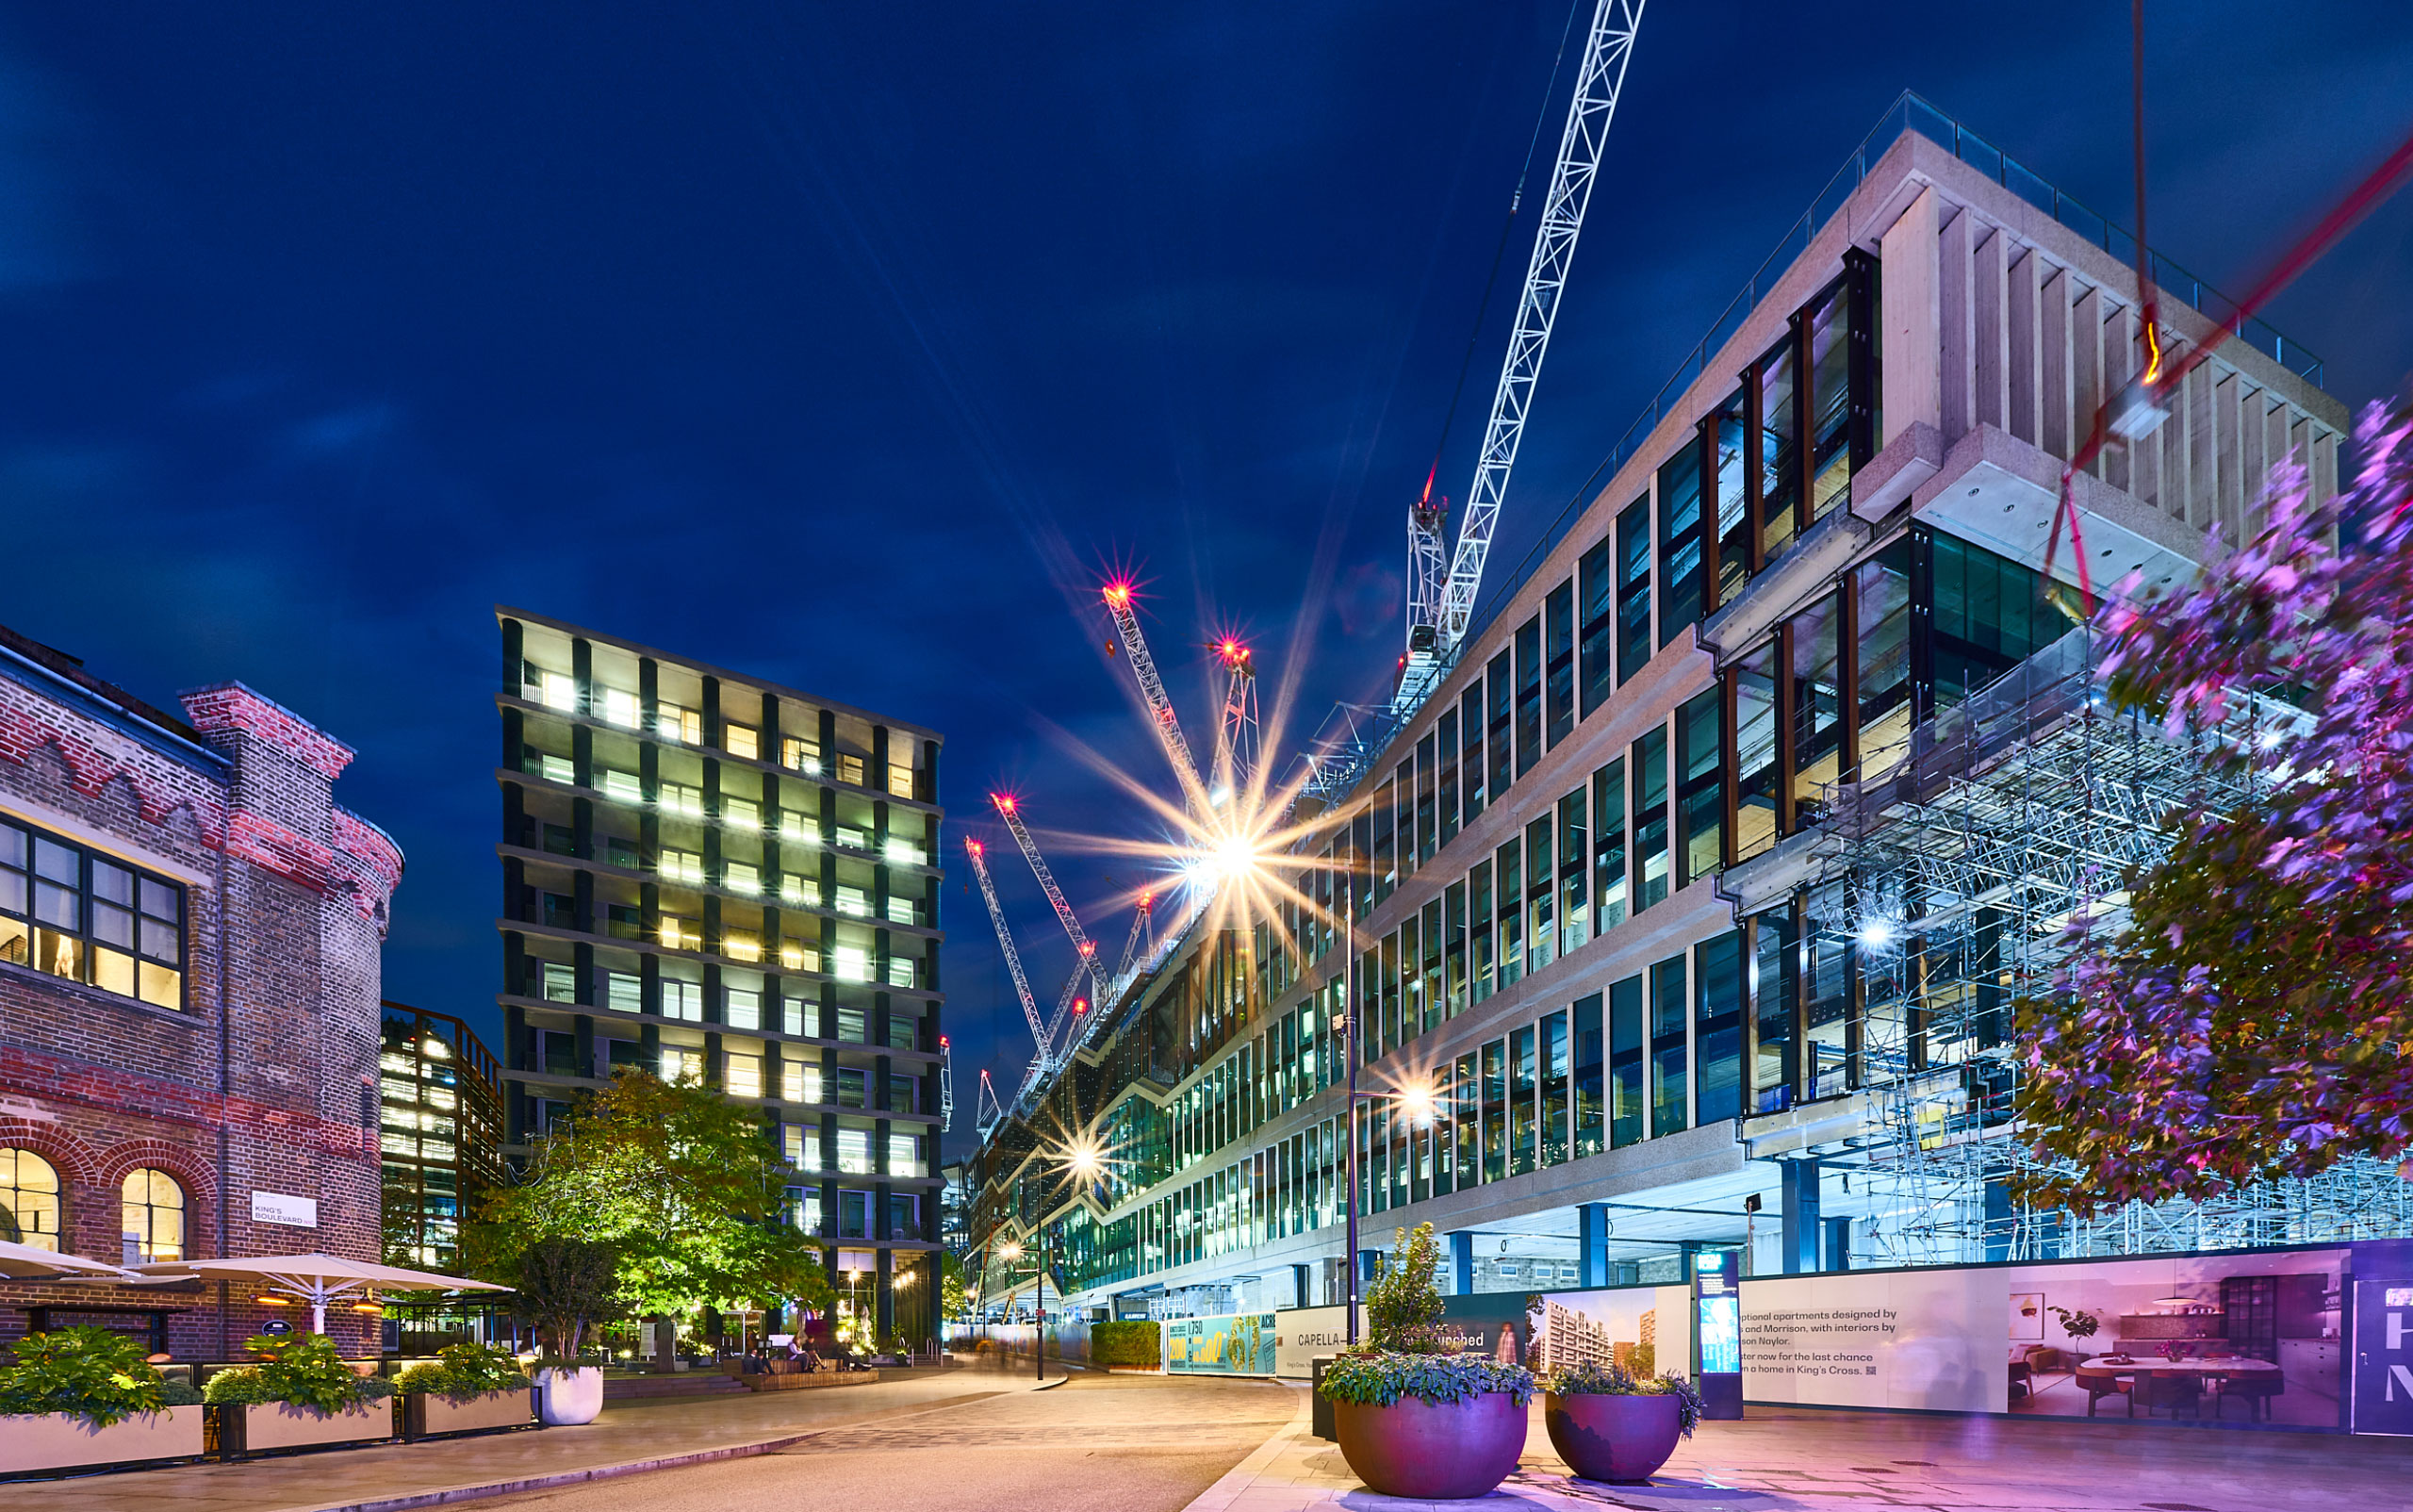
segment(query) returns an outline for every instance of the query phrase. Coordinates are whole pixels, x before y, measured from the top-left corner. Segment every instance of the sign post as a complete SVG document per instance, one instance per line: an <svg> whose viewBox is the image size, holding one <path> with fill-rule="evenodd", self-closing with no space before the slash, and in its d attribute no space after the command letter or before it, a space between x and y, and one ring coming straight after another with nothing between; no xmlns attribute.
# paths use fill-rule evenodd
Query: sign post
<svg viewBox="0 0 2413 1512"><path fill-rule="evenodd" d="M1702 1416L1707 1419L1740 1420L1743 1416L1740 1344L1739 1293L1733 1251L1703 1250L1693 1253L1693 1297L1695 1312L1696 1380L1703 1400Z"/></svg>

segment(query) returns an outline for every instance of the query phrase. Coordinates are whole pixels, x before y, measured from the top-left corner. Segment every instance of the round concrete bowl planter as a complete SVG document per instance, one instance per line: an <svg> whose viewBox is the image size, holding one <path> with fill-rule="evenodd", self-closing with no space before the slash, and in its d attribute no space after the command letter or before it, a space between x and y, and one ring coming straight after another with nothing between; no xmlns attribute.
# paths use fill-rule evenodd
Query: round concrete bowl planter
<svg viewBox="0 0 2413 1512"><path fill-rule="evenodd" d="M164 1407L155 1413L138 1414L105 1427L96 1427L83 1416L61 1413L0 1417L0 1475L26 1475L170 1458L197 1458L204 1453L205 1406L196 1405Z"/></svg>
<svg viewBox="0 0 2413 1512"><path fill-rule="evenodd" d="M603 1402L603 1372L599 1367L586 1366L566 1368L548 1367L536 1372L541 1421L548 1426L571 1426L592 1423L599 1417Z"/></svg>
<svg viewBox="0 0 2413 1512"><path fill-rule="evenodd" d="M1578 1477L1606 1483L1633 1484L1647 1482L1671 1456L1682 1436L1683 1402L1675 1394L1551 1393L1545 1397L1545 1424L1553 1447Z"/></svg>
<svg viewBox="0 0 2413 1512"><path fill-rule="evenodd" d="M1461 1500L1486 1496L1516 1467L1525 1443L1528 1413L1511 1392L1487 1390L1457 1403L1435 1403L1405 1395L1388 1406L1338 1400L1332 1403L1335 1428L1346 1463L1369 1488L1381 1495L1418 1500Z"/></svg>

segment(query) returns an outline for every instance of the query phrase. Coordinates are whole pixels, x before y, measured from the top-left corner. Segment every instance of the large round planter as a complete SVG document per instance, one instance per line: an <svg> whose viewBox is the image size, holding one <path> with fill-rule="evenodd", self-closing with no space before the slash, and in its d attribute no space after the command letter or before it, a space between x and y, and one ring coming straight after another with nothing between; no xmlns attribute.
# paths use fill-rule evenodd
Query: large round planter
<svg viewBox="0 0 2413 1512"><path fill-rule="evenodd" d="M1382 1495L1422 1500L1471 1499L1487 1495L1516 1467L1525 1442L1528 1412L1507 1392L1486 1392L1464 1402L1436 1404L1407 1396L1389 1406L1333 1401L1335 1431L1347 1464L1371 1490Z"/></svg>
<svg viewBox="0 0 2413 1512"><path fill-rule="evenodd" d="M1614 1483L1646 1482L1672 1455L1682 1434L1682 1399L1673 1394L1549 1394L1545 1401L1545 1424L1554 1448L1579 1478Z"/></svg>
<svg viewBox="0 0 2413 1512"><path fill-rule="evenodd" d="M536 1372L543 1423L550 1426L580 1425L593 1422L599 1414L603 1401L603 1372L599 1367L580 1367L571 1369L545 1368Z"/></svg>

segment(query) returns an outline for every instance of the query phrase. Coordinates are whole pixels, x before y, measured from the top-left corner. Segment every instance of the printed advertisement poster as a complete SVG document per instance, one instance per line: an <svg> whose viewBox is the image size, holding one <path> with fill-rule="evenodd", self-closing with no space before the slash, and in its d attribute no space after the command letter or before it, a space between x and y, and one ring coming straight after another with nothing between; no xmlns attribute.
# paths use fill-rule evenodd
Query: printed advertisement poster
<svg viewBox="0 0 2413 1512"><path fill-rule="evenodd" d="M1275 1313L1255 1313L1230 1316L1172 1320L1163 1323L1164 1365L1168 1373L1245 1375L1272 1375L1275 1372L1277 1326Z"/></svg>
<svg viewBox="0 0 2413 1512"><path fill-rule="evenodd" d="M2341 1249L1751 1279L1742 1283L1744 1395L1752 1402L2323 1427L2340 1425L2340 1274L2347 1252Z"/></svg>
<svg viewBox="0 0 2413 1512"><path fill-rule="evenodd" d="M1346 1308L1339 1306L1282 1310L1274 1314L1276 1331L1274 1374L1285 1378L1308 1379L1312 1374L1312 1363L1316 1356L1337 1355L1347 1348ZM1366 1337L1364 1307L1359 1308L1361 1340Z"/></svg>
<svg viewBox="0 0 2413 1512"><path fill-rule="evenodd" d="M1543 1370L1584 1360L1615 1361L1647 1373L1691 1373L1691 1296L1689 1287L1643 1287L1532 1294L1503 1292L1450 1297L1445 1306L1445 1324L1480 1340L1486 1353L1500 1357L1503 1331L1515 1336L1505 1347L1511 1357L1533 1357Z"/></svg>

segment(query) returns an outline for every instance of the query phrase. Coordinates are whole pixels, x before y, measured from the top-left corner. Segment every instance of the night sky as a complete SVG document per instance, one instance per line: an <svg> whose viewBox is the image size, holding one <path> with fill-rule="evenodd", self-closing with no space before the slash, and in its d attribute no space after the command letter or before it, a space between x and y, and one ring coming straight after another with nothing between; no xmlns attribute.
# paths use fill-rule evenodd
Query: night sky
<svg viewBox="0 0 2413 1512"><path fill-rule="evenodd" d="M409 859L385 961L387 995L497 1027L496 602L514 603L943 730L944 804L985 833L985 792L1010 785L1038 825L1144 837L1154 821L1071 750L1082 744L1167 791L1094 595L1109 569L1137 575L1151 637L1196 738L1207 731L1203 641L1229 629L1299 688L1286 756L1337 698L1380 698L1401 637L1402 512L1422 481L1568 11L1559 4L862 5L108 4L0 8L0 618L146 698L238 677L359 748L338 797L395 834ZM1914 89L2082 202L2130 222L2126 5L1831 6L1657 1L1648 12L1493 559L1496 586L1898 90ZM2402 3L2158 4L2150 47L2154 240L2175 261L2232 291L2413 126L2413 27ZM2405 389L2413 353L2413 194L2387 206L2273 306L2273 323L2327 359L2327 388L2352 403ZM986 921L956 866L944 967L965 1144L981 1066L1010 1093L1030 1047ZM1437 486L1462 497L1562 112L1558 100ZM1128 920L1105 906L1137 873L1061 844L1053 859L1094 935L1119 945ZM996 868L1043 996L1071 957L1025 869Z"/></svg>

